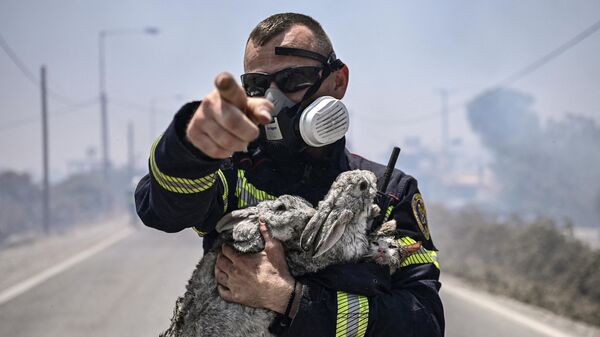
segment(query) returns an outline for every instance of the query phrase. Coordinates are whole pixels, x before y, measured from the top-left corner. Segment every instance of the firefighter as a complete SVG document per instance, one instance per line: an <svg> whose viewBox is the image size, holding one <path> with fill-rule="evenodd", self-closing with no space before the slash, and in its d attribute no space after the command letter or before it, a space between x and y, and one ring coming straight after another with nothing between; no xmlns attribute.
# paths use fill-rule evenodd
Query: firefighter
<svg viewBox="0 0 600 337"><path fill-rule="evenodd" d="M208 250L216 237L215 224L225 213L285 194L301 196L315 205L322 199L339 173L354 169L372 170L381 180L385 167L348 152L344 146L349 120L347 109L342 102L349 81L349 69L335 54L330 40L318 22L302 14L284 13L270 16L258 24L251 33L246 45L241 88L228 74L219 75L215 81L216 88L200 101L186 104L179 110L163 135L153 143L149 161L149 173L140 181L135 194L138 215L146 225L167 232L176 232L192 227L203 239L204 250ZM273 333L284 336L406 336L435 337L444 335L444 315L439 293L439 268L436 249L430 236L425 207L415 179L395 169L386 191L391 201L383 211L387 218L397 220L397 239L405 243L422 242L422 249L408 258L395 273L368 263L340 265L295 280L289 273L281 244L270 238L263 225L261 229L266 241L265 251L248 255L236 254L231 247L224 246L218 257L215 270L219 293L225 300L278 312L277 317L270 328Z"/></svg>

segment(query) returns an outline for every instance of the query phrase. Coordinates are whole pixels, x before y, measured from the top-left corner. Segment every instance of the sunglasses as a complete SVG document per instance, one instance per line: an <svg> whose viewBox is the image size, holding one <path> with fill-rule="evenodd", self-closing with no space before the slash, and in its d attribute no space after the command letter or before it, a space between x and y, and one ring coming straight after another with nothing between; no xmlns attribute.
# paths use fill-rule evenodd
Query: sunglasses
<svg viewBox="0 0 600 337"><path fill-rule="evenodd" d="M297 66L283 69L274 73L270 74L258 72L241 74L241 81L244 89L249 97L257 97L264 96L266 91L274 81L279 89L285 93L292 93L314 85L321 79L321 73L323 69L321 66Z"/></svg>

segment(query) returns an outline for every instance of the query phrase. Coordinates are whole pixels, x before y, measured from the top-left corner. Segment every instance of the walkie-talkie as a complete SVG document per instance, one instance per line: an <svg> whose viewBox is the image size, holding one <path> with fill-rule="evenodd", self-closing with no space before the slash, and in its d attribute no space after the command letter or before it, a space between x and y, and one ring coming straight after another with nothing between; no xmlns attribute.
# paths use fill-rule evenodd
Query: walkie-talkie
<svg viewBox="0 0 600 337"><path fill-rule="evenodd" d="M371 226L371 230L377 229L383 222L385 218L385 214L393 198L389 196L386 192L389 182L397 161L401 149L398 146L394 147L384 174L383 179L380 186L375 199L376 204L380 207L380 213L373 221Z"/></svg>

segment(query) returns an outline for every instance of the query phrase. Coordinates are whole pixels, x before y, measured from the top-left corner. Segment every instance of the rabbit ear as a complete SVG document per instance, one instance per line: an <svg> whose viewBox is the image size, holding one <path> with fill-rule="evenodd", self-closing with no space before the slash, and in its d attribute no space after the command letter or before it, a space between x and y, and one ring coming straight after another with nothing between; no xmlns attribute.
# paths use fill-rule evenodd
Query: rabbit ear
<svg viewBox="0 0 600 337"><path fill-rule="evenodd" d="M265 246L264 241L262 237L259 232L259 237L253 237L246 241L234 241L232 245L238 251L242 253L257 253L263 250Z"/></svg>
<svg viewBox="0 0 600 337"><path fill-rule="evenodd" d="M228 230L232 230L237 224L246 219L252 217L256 217L258 213L257 207L250 207L248 208L234 211L223 216L216 224L215 229L218 233L221 233Z"/></svg>
<svg viewBox="0 0 600 337"><path fill-rule="evenodd" d="M314 248L314 242L321 228L330 215L334 207L335 202L341 193L343 189L333 187L336 183L335 181L331 188L323 200L319 202L316 212L306 226L301 236L301 246L303 250L308 251L312 248Z"/></svg>
<svg viewBox="0 0 600 337"><path fill-rule="evenodd" d="M243 253L258 252L264 250L264 240L259 230L259 223L256 217L251 217L236 224L233 230L233 244L234 248Z"/></svg>
<svg viewBox="0 0 600 337"><path fill-rule="evenodd" d="M300 241L301 247L304 251L309 251L312 247L318 233L320 229L328 214L321 212L317 211L309 221L306 226L301 235Z"/></svg>
<svg viewBox="0 0 600 337"><path fill-rule="evenodd" d="M345 209L340 214L334 217L328 218L329 221L325 222L319 232L316 243L317 243L315 248L316 252L313 254L313 258L317 258L326 252L334 246L342 236L346 228L347 224L351 222L355 214L349 210Z"/></svg>

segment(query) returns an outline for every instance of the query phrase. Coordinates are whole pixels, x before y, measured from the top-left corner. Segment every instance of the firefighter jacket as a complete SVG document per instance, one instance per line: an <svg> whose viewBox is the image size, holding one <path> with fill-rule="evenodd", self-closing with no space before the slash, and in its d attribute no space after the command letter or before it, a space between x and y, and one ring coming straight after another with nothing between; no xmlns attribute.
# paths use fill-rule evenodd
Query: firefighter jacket
<svg viewBox="0 0 600 337"><path fill-rule="evenodd" d="M185 130L188 122L200 103L192 102L182 107L165 133L154 142L149 159L149 173L139 182L135 195L138 215L146 225L167 232L177 232L190 227L203 237L204 250L208 250L216 237L215 224L225 213L285 194L301 196L315 205L323 198L339 173L354 169L371 170L381 180L386 167L347 152L344 139L332 145L333 149L326 160L317 161L299 156L296 162L279 163L256 151L237 154L226 160L216 160L208 157L184 140ZM392 175L386 192L391 196L392 201L383 211L387 218L397 220L397 239L404 243L422 242L422 248L404 261L401 267L391 277L387 267L369 263L363 263L332 266L318 273L299 279L304 285L299 309L294 319L281 334L285 336L374 336L435 337L444 335L444 317L442 304L438 292L440 288L437 251L430 237L424 205L415 179L396 169Z"/></svg>

